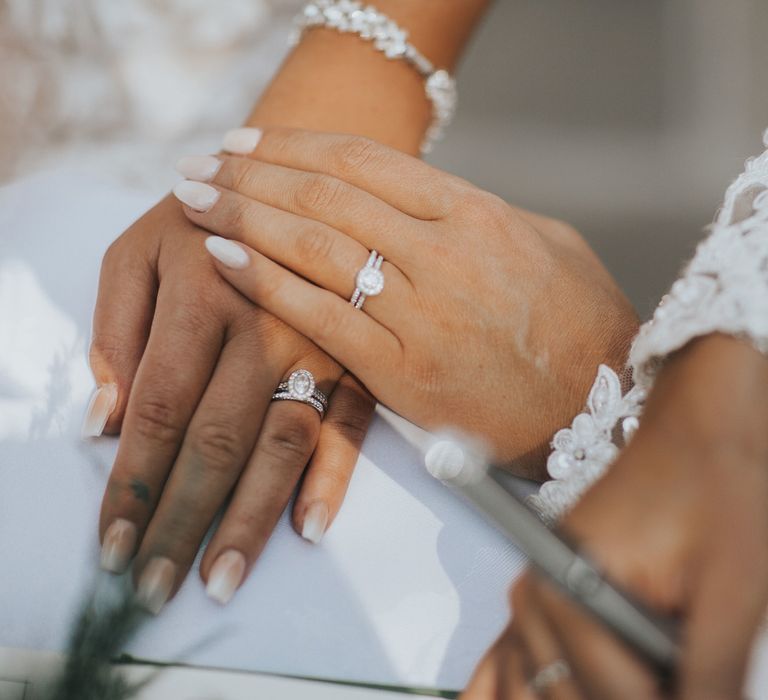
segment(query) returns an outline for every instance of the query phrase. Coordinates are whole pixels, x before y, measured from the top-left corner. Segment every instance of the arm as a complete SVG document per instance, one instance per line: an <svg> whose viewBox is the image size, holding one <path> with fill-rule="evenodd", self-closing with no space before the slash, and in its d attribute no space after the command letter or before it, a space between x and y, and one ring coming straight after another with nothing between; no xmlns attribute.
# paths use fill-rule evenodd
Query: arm
<svg viewBox="0 0 768 700"><path fill-rule="evenodd" d="M255 562L305 468L309 464L293 513L296 530L317 542L339 509L374 404L359 383L313 345L222 283L206 255L199 230L184 217L177 202L167 197L138 221L111 246L103 261L90 356L98 390L86 416L86 434L122 431L120 446L104 497L100 522L103 567L117 571L125 569L135 554L134 575L147 606L157 612L181 584L216 513L233 488L232 498L200 569L210 595L223 602L233 594ZM354 36L316 29L294 50L256 107L248 123L278 122L351 129L386 139L402 148L416 149L430 111L420 81L409 67L389 61ZM413 21L413 41L425 41L422 50L436 62L454 62L485 3L454 0L448 13L444 0L427 0L416 11L404 0L383 1L378 8L404 24ZM311 369L324 393L332 394L327 418L321 425L313 408L290 401L269 403L276 385L298 367Z"/></svg>

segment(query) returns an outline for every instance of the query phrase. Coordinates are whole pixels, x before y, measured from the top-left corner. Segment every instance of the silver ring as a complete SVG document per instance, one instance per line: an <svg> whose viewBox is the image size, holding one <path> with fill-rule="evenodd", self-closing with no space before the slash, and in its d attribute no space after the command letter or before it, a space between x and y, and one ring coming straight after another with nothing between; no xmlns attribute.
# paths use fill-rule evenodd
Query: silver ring
<svg viewBox="0 0 768 700"><path fill-rule="evenodd" d="M356 276L356 288L349 302L357 309L361 309L367 297L379 295L384 290L384 277L381 269L384 259L373 249L364 267L359 270Z"/></svg>
<svg viewBox="0 0 768 700"><path fill-rule="evenodd" d="M288 379L280 383L272 396L272 400L288 400L301 402L311 406L317 410L322 420L328 407L328 400L324 393L317 388L314 376L308 369L298 369L291 374Z"/></svg>
<svg viewBox="0 0 768 700"><path fill-rule="evenodd" d="M557 659L540 669L529 683L530 689L536 693L540 693L547 690L558 683L571 677L571 668L567 661L563 659Z"/></svg>

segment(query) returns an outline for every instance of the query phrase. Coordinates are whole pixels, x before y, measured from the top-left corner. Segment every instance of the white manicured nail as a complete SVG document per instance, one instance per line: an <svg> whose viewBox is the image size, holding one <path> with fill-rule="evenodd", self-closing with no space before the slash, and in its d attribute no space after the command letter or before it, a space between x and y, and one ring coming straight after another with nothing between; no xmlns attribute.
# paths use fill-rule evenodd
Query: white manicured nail
<svg viewBox="0 0 768 700"><path fill-rule="evenodd" d="M248 266L250 259L248 253L239 245L227 239L217 236L210 236L205 241L205 246L209 253L227 267L240 270Z"/></svg>
<svg viewBox="0 0 768 700"><path fill-rule="evenodd" d="M176 162L176 170L184 177L190 180L201 181L205 182L213 179L221 167L223 161L213 156L206 155L204 156L191 156L183 157Z"/></svg>
<svg viewBox="0 0 768 700"><path fill-rule="evenodd" d="M169 559L165 557L154 557L147 564L138 582L137 596L139 603L150 612L156 615L160 612L170 596L176 578L176 565Z"/></svg>
<svg viewBox="0 0 768 700"><path fill-rule="evenodd" d="M262 132L259 128L245 127L230 130L225 135L223 141L223 150L230 153L243 155L248 154L254 151L262 137Z"/></svg>
<svg viewBox="0 0 768 700"><path fill-rule="evenodd" d="M106 384L96 389L93 394L88 405L81 430L82 437L98 437L102 434L109 417L114 410L117 402L118 392L116 384Z"/></svg>
<svg viewBox="0 0 768 700"><path fill-rule="evenodd" d="M236 550L228 550L217 558L210 572L206 589L206 594L212 599L223 605L227 604L231 600L242 581L246 567L246 562L244 556Z"/></svg>
<svg viewBox="0 0 768 700"><path fill-rule="evenodd" d="M328 508L325 502L321 501L316 501L309 505L305 512L302 530L302 537L307 540L315 544L320 542L325 532L329 515Z"/></svg>
<svg viewBox="0 0 768 700"><path fill-rule="evenodd" d="M127 569L134 552L137 539L137 529L134 523L122 518L118 518L112 522L105 532L101 553L100 564L102 569L118 574L122 573Z"/></svg>
<svg viewBox="0 0 768 700"><path fill-rule="evenodd" d="M207 184L190 180L185 180L178 183L173 189L174 195L182 202L198 212L207 212L212 208L220 196L220 192L213 187Z"/></svg>

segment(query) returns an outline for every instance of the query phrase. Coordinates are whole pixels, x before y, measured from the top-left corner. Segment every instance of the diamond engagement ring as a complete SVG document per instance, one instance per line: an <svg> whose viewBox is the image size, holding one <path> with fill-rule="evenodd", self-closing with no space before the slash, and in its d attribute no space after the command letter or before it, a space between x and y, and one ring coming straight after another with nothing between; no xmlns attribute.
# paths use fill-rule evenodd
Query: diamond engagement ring
<svg viewBox="0 0 768 700"><path fill-rule="evenodd" d="M563 659L557 659L540 669L532 679L529 684L530 688L536 693L540 693L546 691L558 683L571 677L571 669L568 663Z"/></svg>
<svg viewBox="0 0 768 700"><path fill-rule="evenodd" d="M313 374L307 369L298 369L291 374L287 380L280 383L272 396L272 400L287 400L296 401L310 405L317 411L322 419L328 407L328 400L324 393L317 388Z"/></svg>
<svg viewBox="0 0 768 700"><path fill-rule="evenodd" d="M381 269L384 259L373 249L364 267L359 270L356 277L356 288L349 302L357 309L361 309L366 298L370 296L375 296L381 293L384 287L384 277Z"/></svg>

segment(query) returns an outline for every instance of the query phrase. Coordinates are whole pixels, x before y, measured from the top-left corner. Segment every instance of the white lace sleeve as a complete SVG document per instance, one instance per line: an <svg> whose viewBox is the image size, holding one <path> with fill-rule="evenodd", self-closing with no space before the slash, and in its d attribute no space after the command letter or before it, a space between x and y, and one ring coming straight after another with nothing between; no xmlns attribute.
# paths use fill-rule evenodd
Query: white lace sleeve
<svg viewBox="0 0 768 700"><path fill-rule="evenodd" d="M575 504L583 492L604 473L636 428L646 394L665 358L694 338L716 331L748 338L761 352L768 353L768 151L746 162L745 170L727 190L724 202L709 235L699 246L693 259L657 308L652 319L642 326L630 350L629 364L632 368L635 386L623 396L618 375L607 367L601 366L587 402L587 411L577 416L570 427L559 431L554 438L547 468L551 477L530 500L547 520L556 520ZM768 149L768 134L766 130L763 142Z"/></svg>

